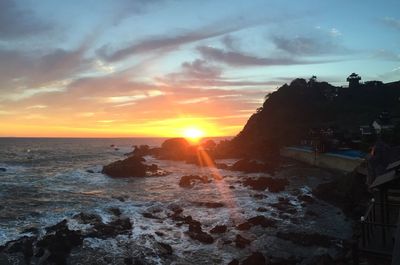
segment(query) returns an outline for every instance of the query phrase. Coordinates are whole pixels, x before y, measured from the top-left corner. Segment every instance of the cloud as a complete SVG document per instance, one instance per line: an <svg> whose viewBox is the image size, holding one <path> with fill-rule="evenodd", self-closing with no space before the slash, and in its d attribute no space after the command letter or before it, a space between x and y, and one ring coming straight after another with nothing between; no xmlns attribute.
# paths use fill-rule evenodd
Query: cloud
<svg viewBox="0 0 400 265"><path fill-rule="evenodd" d="M391 17L386 17L382 19L382 22L386 25L390 27L395 29L400 30L400 19L398 19Z"/></svg>
<svg viewBox="0 0 400 265"><path fill-rule="evenodd" d="M259 57L238 52L230 51L224 51L224 50L207 46L200 46L196 48L204 58L213 61L223 63L228 65L237 67L242 66L261 66L284 65L302 64L313 63L311 62L302 61L287 57L275 58Z"/></svg>
<svg viewBox="0 0 400 265"><path fill-rule="evenodd" d="M395 52L383 49L381 49L377 51L372 55L372 58L383 59L383 60L394 61L400 61L400 53L395 53Z"/></svg>
<svg viewBox="0 0 400 265"><path fill-rule="evenodd" d="M344 48L331 38L329 37L324 38L323 36L311 37L303 37L301 36L293 38L289 38L280 36L276 36L272 38L272 42L274 43L277 48L290 54L299 56L310 55L321 55L343 53L347 53L348 49Z"/></svg>
<svg viewBox="0 0 400 265"><path fill-rule="evenodd" d="M159 36L140 41L126 47L112 51L111 52L109 46L104 46L97 51L97 54L105 60L111 62L122 60L132 55L151 52L159 50L171 50L185 44L193 43L198 41L216 37L245 28L254 24L250 22L239 21L242 23L232 23L232 21L220 21L220 22L195 30L171 36ZM221 25L225 25L222 28Z"/></svg>
<svg viewBox="0 0 400 265"><path fill-rule="evenodd" d="M44 21L37 17L35 15L30 9L18 5L17 1L9 0L0 0L0 40L10 40L22 38L35 36L46 32L52 29L52 27ZM23 6L27 5L24 1Z"/></svg>

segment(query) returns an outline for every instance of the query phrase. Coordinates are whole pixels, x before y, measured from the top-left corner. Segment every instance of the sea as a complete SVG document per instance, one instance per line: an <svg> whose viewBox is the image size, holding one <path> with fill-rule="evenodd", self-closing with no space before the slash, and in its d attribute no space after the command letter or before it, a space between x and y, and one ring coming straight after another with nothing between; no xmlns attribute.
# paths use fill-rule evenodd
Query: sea
<svg viewBox="0 0 400 265"><path fill-rule="evenodd" d="M292 227L291 219L280 216L278 210L268 205L279 201L279 197L287 197L292 206L297 209L298 216L303 216L301 202L297 199L298 193L311 195L311 188L300 183L294 196L291 192L271 193L267 191L254 191L240 184L243 173L239 172L204 168L178 161L158 160L152 157L145 157L147 164L155 164L171 174L163 177L133 178L112 178L101 173L103 166L126 157L125 154L133 150L133 146L146 144L152 147L160 146L165 139L160 138L85 139L71 138L0 138L0 179L0 246L7 242L29 234L26 229L37 228L43 236L46 228L67 218L71 229L82 229L71 217L82 212L98 214L106 223L113 218L110 208L119 208L124 216L129 217L133 223L132 238L138 240L145 235L149 235L172 246L175 255L183 259L191 255L198 256L187 262L194 264L224 264L248 251L226 246L225 242L235 237L238 231L231 229L224 235L225 239L209 245L195 242L186 235L187 227L177 226L175 222L167 218L170 209L176 205L184 209L184 215L191 215L193 219L200 221L204 231L208 231L217 225L225 225L234 227L249 218L260 214L277 220L281 223ZM224 177L222 183L214 181L207 184L198 184L191 188L183 188L178 185L180 178L184 175L209 175L218 174ZM95 249L108 249L117 256L118 250L115 244L109 240L87 239L86 246ZM336 209L327 207L325 210L332 222L341 222L343 218L328 211L336 212ZM208 208L198 202L222 202L226 207L216 208ZM154 212L164 221L149 219L142 215L147 212ZM336 230L334 223L330 229L328 225L323 229L333 234L345 232ZM217 161L221 163L232 164L237 160L228 159ZM258 208L266 208L268 211L256 212ZM261 176L264 174L248 174L245 176ZM252 241L264 233L253 235ZM329 216L342 219L336 221ZM154 232L161 232L162 238Z"/></svg>

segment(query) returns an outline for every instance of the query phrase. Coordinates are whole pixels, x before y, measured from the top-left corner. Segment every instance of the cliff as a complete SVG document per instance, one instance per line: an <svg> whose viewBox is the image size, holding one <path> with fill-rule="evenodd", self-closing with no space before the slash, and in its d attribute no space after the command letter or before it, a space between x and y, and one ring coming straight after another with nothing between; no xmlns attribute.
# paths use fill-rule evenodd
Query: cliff
<svg viewBox="0 0 400 265"><path fill-rule="evenodd" d="M264 104L249 119L241 132L229 142L229 147L225 142L221 153L227 152L234 156L253 156L263 158L269 153L274 152L283 145L296 144L307 135L311 128L331 127L338 128L343 131L357 133L360 125L369 125L383 110L387 111L394 117L400 117L400 81L385 84L379 81L371 81L352 87L336 87L326 82L317 82L314 78L307 82L303 79L295 79L289 85L285 84L276 91L267 95Z"/></svg>

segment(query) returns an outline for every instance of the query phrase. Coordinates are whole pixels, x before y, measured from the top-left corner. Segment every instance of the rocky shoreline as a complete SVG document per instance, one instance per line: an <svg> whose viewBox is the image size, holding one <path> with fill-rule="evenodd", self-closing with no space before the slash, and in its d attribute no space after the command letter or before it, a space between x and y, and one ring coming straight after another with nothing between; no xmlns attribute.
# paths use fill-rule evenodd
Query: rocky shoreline
<svg viewBox="0 0 400 265"><path fill-rule="evenodd" d="M309 265L352 264L352 227L354 223L340 208L325 201L329 201L329 189L342 174L303 165L292 161L283 161L279 169L268 175L265 167L254 170L260 173L225 175L238 167L238 162L224 163L218 160L212 160L226 165L217 178L214 170L202 175L181 175L176 181L177 188L199 194L212 189L220 190L223 194L231 194L233 198L223 197L217 200L211 197L189 202L184 206L174 203L164 203L164 207L150 207L141 213L141 219L147 220L148 226L144 227L128 212L121 208L109 208L110 219L105 219L94 212L80 212L40 231L34 227L23 232L19 239L11 241L0 247L0 264L114 264L265 264L278 265L289 264ZM115 162L103 168L104 173L116 178L149 177L156 176L150 172L160 172L160 166L153 164L147 165L140 156L131 154L127 159ZM244 209L235 205L235 194L240 194L255 205L250 209ZM246 159L239 162L241 169L254 165L254 161ZM124 204L132 203L129 196L117 200ZM210 214L206 218L197 216L195 210ZM167 173L163 177L155 180L161 183L170 179ZM230 217L226 219L219 217L221 210ZM186 249L181 247L181 242L185 242ZM141 150L143 156L149 152ZM152 229L152 227L162 227L162 229Z"/></svg>

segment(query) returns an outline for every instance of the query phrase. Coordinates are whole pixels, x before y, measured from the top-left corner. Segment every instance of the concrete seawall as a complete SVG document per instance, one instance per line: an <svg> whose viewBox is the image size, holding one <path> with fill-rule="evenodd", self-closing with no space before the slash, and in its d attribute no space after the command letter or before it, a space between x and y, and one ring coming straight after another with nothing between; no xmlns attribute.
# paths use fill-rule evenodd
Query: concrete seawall
<svg viewBox="0 0 400 265"><path fill-rule="evenodd" d="M361 164L364 160L363 158L346 156L329 153L317 153L315 156L315 152L308 150L303 149L294 147L285 147L280 150L281 156L291 158L303 162L316 166L324 168L334 169L343 171L347 172L351 172Z"/></svg>

